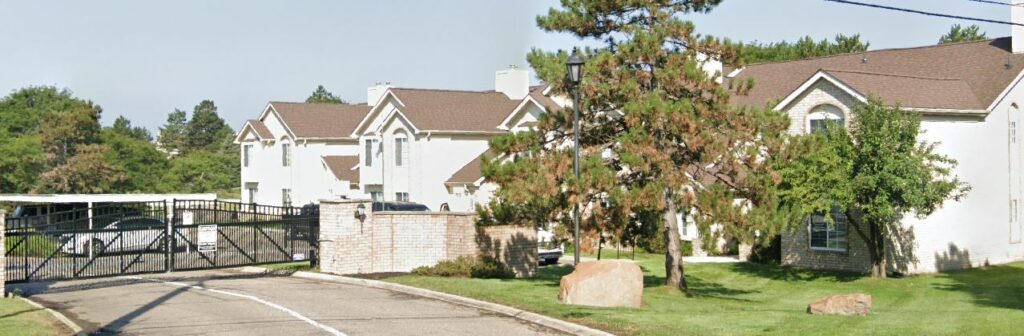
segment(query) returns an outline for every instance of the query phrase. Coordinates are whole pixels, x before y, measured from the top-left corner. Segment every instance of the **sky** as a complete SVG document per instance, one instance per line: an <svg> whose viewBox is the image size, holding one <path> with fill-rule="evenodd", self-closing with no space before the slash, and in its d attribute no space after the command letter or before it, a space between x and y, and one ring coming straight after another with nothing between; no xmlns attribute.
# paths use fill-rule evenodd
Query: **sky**
<svg viewBox="0 0 1024 336"><path fill-rule="evenodd" d="M582 41L565 34L544 32L536 27L535 17L560 3L556 0L317 1L181 0L170 2L90 0L14 1L0 0L0 93L5 94L26 86L50 85L71 90L78 97L91 100L104 107L102 123L108 125L121 115L155 132L175 107L189 111L203 99L214 99L221 115L236 129L247 119L256 118L268 101L302 101L320 84L350 102L365 102L367 87L381 81L404 87L482 90L493 90L495 71L514 65L526 68L525 54L533 47L549 50L565 49L596 42ZM700 33L742 41L794 40L807 35L817 39L858 32L874 49L931 45L955 23L968 24L972 22L858 7L819 0L726 0L710 14L689 15ZM962 0L859 0L865 2L988 19L1009 20L1009 7ZM1008 26L978 23L989 37L1008 36Z"/></svg>

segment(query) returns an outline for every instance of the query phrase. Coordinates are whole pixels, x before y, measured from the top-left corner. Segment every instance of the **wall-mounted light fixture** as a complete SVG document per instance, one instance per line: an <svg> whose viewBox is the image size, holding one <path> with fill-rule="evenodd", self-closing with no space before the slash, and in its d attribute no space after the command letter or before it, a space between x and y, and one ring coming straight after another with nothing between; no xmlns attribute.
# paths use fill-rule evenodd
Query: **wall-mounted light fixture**
<svg viewBox="0 0 1024 336"><path fill-rule="evenodd" d="M354 215L355 218L361 222L365 220L366 216L365 209L366 208L364 204L359 204L356 208Z"/></svg>

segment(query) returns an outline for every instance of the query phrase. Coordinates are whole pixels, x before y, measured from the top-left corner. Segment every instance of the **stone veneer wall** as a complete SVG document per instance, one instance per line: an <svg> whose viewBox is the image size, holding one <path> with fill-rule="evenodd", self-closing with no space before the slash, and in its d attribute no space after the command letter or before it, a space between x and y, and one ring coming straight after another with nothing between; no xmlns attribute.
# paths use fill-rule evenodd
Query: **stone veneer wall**
<svg viewBox="0 0 1024 336"><path fill-rule="evenodd" d="M797 231L787 234L783 234L781 238L781 261L783 265L790 265L802 268L825 270L833 270L866 273L870 272L871 266L871 261L868 246L865 241L852 231L847 233L847 251L832 251L812 250L810 246L807 226L803 225Z"/></svg>
<svg viewBox="0 0 1024 336"><path fill-rule="evenodd" d="M352 274L408 272L417 267L434 265L440 261L456 259L461 256L491 255L503 262L520 276L532 276L537 270L537 244L536 231L531 228L505 226L476 228L476 213L438 212L371 212L371 201L357 200L321 201L320 240L320 266L323 273ZM365 207L366 218L361 222L353 216L360 203Z"/></svg>

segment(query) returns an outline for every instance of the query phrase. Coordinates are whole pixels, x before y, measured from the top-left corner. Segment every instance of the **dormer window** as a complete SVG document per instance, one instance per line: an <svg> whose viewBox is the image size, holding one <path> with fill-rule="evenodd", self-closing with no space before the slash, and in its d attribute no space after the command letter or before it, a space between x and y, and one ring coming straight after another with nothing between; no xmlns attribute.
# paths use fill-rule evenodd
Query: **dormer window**
<svg viewBox="0 0 1024 336"><path fill-rule="evenodd" d="M841 127L845 127L845 119L843 111L838 106L827 104L817 106L811 110L807 117L807 125L806 125L808 133L814 133L824 131L828 123L833 122Z"/></svg>

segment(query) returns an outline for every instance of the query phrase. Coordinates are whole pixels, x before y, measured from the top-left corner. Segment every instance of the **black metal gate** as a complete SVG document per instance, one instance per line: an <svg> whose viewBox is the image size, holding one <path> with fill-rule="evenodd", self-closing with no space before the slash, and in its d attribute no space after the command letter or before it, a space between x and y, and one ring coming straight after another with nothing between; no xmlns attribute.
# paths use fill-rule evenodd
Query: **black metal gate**
<svg viewBox="0 0 1024 336"><path fill-rule="evenodd" d="M319 208L314 205L297 208L215 201L189 201L177 200L168 202L113 203L32 217L8 218L5 230L6 281L11 282L55 280L230 267L300 261L316 262L318 248ZM201 242L199 231L206 232Z"/></svg>

